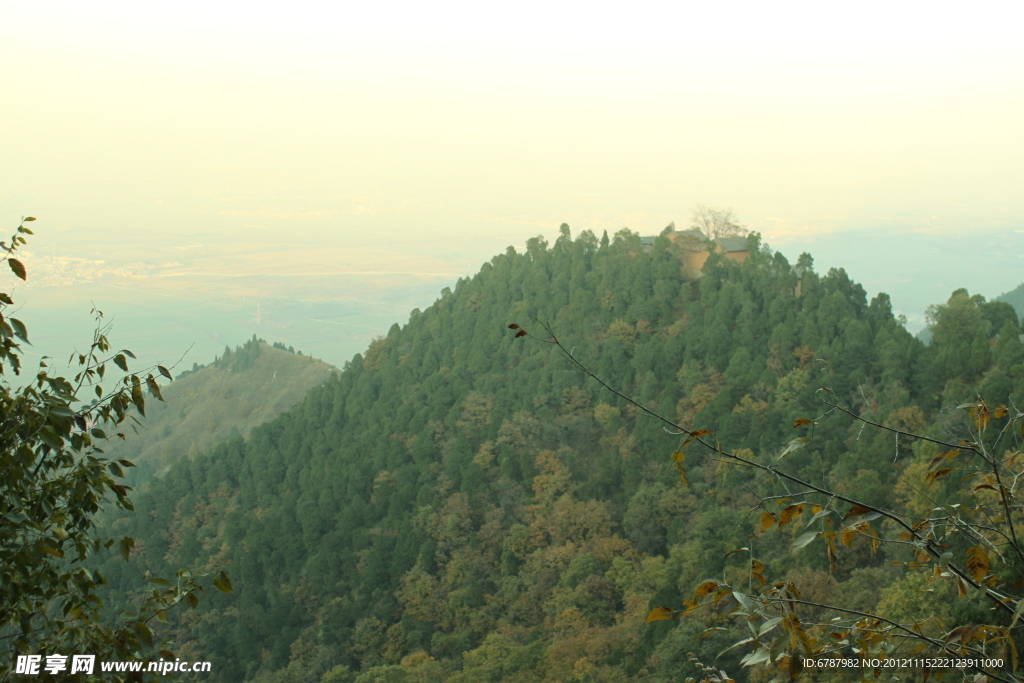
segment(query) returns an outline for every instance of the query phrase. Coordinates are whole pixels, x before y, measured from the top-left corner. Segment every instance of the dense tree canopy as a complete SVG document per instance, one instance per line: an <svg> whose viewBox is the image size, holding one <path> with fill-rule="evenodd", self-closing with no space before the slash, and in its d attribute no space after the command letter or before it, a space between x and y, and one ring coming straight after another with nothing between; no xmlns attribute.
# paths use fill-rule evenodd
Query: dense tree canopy
<svg viewBox="0 0 1024 683"><path fill-rule="evenodd" d="M230 569L236 590L172 622L186 654L216 662L211 680L306 681L676 681L694 669L688 652L707 662L736 640L737 625L694 639L705 627L693 619L643 623L653 606L681 603L702 580L735 572L727 553L756 543L765 575L801 578L811 596L840 591L853 607L899 602L918 589L910 573L890 553L839 544L832 558L766 537L797 528L761 530L751 512L761 498L749 489L749 474L712 455L687 462L685 487L671 456L680 440L565 362L551 346L515 340L506 323L549 324L570 351L610 384L682 424L700 426L736 453L766 461L777 457L793 439L793 420L818 416L823 383L855 413L922 432L943 429L944 411L983 390L992 405L1024 399L1019 321L979 300L957 298L932 312L937 340L926 348L894 318L887 295L872 298L841 269L818 275L808 254L793 265L749 235L750 255L742 265L712 253L699 278L687 278L677 246L661 236L648 253L629 230L599 239L587 230L573 240L567 226L553 245L533 237L522 254L510 248L381 338L293 410L233 441L176 465L113 526L140 539L131 567L103 567L120 592L132 594L143 570L164 571L187 560ZM921 444L905 445L895 463L892 437L836 420L822 420L805 446L785 456L791 471L884 506L906 505L917 493L891 484L936 455ZM743 651L723 653L717 664L739 672ZM963 618L943 598L927 603L951 619ZM976 349L968 362L947 349Z"/></svg>

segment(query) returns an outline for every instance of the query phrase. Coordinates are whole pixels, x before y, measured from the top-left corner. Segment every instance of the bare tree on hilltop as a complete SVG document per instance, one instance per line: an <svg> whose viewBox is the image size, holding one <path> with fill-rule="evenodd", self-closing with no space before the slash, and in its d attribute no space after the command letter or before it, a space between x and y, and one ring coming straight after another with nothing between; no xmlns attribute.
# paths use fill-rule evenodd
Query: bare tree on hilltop
<svg viewBox="0 0 1024 683"><path fill-rule="evenodd" d="M724 237L744 236L748 233L748 229L738 223L732 208L720 209L713 208L702 204L698 204L693 207L691 218L691 229L699 230L709 240Z"/></svg>

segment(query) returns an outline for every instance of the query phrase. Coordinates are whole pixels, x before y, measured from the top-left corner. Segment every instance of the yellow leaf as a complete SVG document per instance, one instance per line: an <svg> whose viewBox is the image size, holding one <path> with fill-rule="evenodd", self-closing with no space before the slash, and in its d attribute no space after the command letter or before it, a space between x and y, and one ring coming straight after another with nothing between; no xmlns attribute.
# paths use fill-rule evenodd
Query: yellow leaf
<svg viewBox="0 0 1024 683"><path fill-rule="evenodd" d="M933 471L928 474L925 478L925 483L929 484L933 483L939 479L948 475L953 471L951 468L941 468Z"/></svg>
<svg viewBox="0 0 1024 683"><path fill-rule="evenodd" d="M19 260L12 258L8 258L8 262L11 269L17 277L23 280L26 280L26 271L24 266Z"/></svg>
<svg viewBox="0 0 1024 683"><path fill-rule="evenodd" d="M823 532L822 536L827 545L827 552L830 568L830 573L834 575L837 571L837 566L835 550L835 540L836 531L830 529Z"/></svg>
<svg viewBox="0 0 1024 683"><path fill-rule="evenodd" d="M680 447L680 451L693 441L702 436L704 436L713 433L708 430L697 430L690 433L689 438L685 440L683 444Z"/></svg>
<svg viewBox="0 0 1024 683"><path fill-rule="evenodd" d="M844 520L853 516L875 512L873 508L857 504L859 505L853 505L843 518Z"/></svg>
<svg viewBox="0 0 1024 683"><path fill-rule="evenodd" d="M943 452L936 456L930 463L927 471L930 472L939 467L942 463L955 457L963 451L957 449L947 451Z"/></svg>
<svg viewBox="0 0 1024 683"><path fill-rule="evenodd" d="M968 570L975 579L980 582L988 575L990 566L988 555L982 546L972 546L967 551L967 564Z"/></svg>
<svg viewBox="0 0 1024 683"><path fill-rule="evenodd" d="M676 611L665 607L655 607L649 614L645 623L650 623L656 621L670 619L676 614Z"/></svg>
<svg viewBox="0 0 1024 683"><path fill-rule="evenodd" d="M760 523L762 532L772 527L777 522L773 514L765 510L762 514Z"/></svg>
<svg viewBox="0 0 1024 683"><path fill-rule="evenodd" d="M876 553L881 544L881 540L876 531L871 525L870 523L866 523L859 527L858 527L862 532L869 536L870 547L873 555Z"/></svg>
<svg viewBox="0 0 1024 683"><path fill-rule="evenodd" d="M698 586L694 594L694 599L696 602L716 589L717 589L719 585L716 581L708 580Z"/></svg>
<svg viewBox="0 0 1024 683"><path fill-rule="evenodd" d="M751 559L751 574L762 586L767 583L767 579L762 574L764 567L762 562Z"/></svg>
<svg viewBox="0 0 1024 683"><path fill-rule="evenodd" d="M686 475L686 470L682 466L678 466L679 472L680 480L683 485L688 487L689 485Z"/></svg>
<svg viewBox="0 0 1024 683"><path fill-rule="evenodd" d="M801 515L805 506L802 502L798 504L790 505L783 509L779 516L778 525L781 527L787 524L795 518Z"/></svg>

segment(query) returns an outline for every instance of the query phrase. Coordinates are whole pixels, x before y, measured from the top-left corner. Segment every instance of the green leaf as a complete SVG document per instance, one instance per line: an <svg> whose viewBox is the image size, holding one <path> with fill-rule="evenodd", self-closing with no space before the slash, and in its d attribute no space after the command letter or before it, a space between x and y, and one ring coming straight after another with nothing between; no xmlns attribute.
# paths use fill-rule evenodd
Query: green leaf
<svg viewBox="0 0 1024 683"><path fill-rule="evenodd" d="M1012 630L1021 616L1024 612L1024 598L1019 598L1016 607L1014 611L1011 623L1008 628Z"/></svg>
<svg viewBox="0 0 1024 683"><path fill-rule="evenodd" d="M222 592L229 594L233 592L233 588L230 582L228 575L223 571L221 571L218 577L215 577L213 582L216 588Z"/></svg>
<svg viewBox="0 0 1024 683"><path fill-rule="evenodd" d="M16 276L23 280L27 279L26 271L24 265L18 260L13 258L9 258L8 261L10 267Z"/></svg>
<svg viewBox="0 0 1024 683"><path fill-rule="evenodd" d="M753 642L754 638L746 638L735 643L726 648L716 655L715 659L719 658L724 654L735 648L745 645L751 642Z"/></svg>
<svg viewBox="0 0 1024 683"><path fill-rule="evenodd" d="M165 376L169 380L173 380L172 376L168 369L161 365L158 365L157 368L161 375Z"/></svg>
<svg viewBox="0 0 1024 683"><path fill-rule="evenodd" d="M736 600L741 605L744 610L751 611L753 604L752 596L748 596L737 591L733 591L732 595Z"/></svg>
<svg viewBox="0 0 1024 683"><path fill-rule="evenodd" d="M805 526L805 528L810 526L814 522L830 514L832 512L827 508L822 508L815 513L810 519Z"/></svg>
<svg viewBox="0 0 1024 683"><path fill-rule="evenodd" d="M0 293L0 302L3 302L4 304L13 305L13 301L10 296L5 293Z"/></svg>
<svg viewBox="0 0 1024 683"><path fill-rule="evenodd" d="M152 639L153 633L146 624L140 622L136 622L136 630L141 640L145 643L147 647L153 648L153 643Z"/></svg>
<svg viewBox="0 0 1024 683"><path fill-rule="evenodd" d="M780 460L784 457L806 446L811 440L809 437L802 437L793 440L789 443L784 451L778 456L778 460Z"/></svg>
<svg viewBox="0 0 1024 683"><path fill-rule="evenodd" d="M158 384L151 374L146 380L146 384L148 389L152 395L160 401L164 401Z"/></svg>
<svg viewBox="0 0 1024 683"><path fill-rule="evenodd" d="M20 320L13 318L9 318L10 323L13 327L14 333L18 338L28 343L29 343L27 328Z"/></svg>
<svg viewBox="0 0 1024 683"><path fill-rule="evenodd" d="M123 537L120 542L120 553L125 561L129 561L131 549L134 549L135 543L133 539L129 537Z"/></svg>
<svg viewBox="0 0 1024 683"><path fill-rule="evenodd" d="M30 222L38 220L34 217L30 216L23 219L23 222Z"/></svg>
<svg viewBox="0 0 1024 683"><path fill-rule="evenodd" d="M860 525L874 520L881 517L881 513L874 511L858 514L844 518L843 523L839 530L840 531L859 526Z"/></svg>
<svg viewBox="0 0 1024 683"><path fill-rule="evenodd" d="M793 551L798 551L813 541L819 534L819 532L807 532L795 540L792 547Z"/></svg>
<svg viewBox="0 0 1024 683"><path fill-rule="evenodd" d="M145 402L141 387L141 383L139 379L136 375L131 375L131 401L136 407L143 417L145 416Z"/></svg>
<svg viewBox="0 0 1024 683"><path fill-rule="evenodd" d="M761 625L758 631L758 637L763 636L774 628L782 621L782 617L775 617L768 620Z"/></svg>
<svg viewBox="0 0 1024 683"><path fill-rule="evenodd" d="M39 431L39 437L43 442L45 444L51 448L58 451L62 449L65 443L49 425Z"/></svg>
<svg viewBox="0 0 1024 683"><path fill-rule="evenodd" d="M754 665L763 662L769 661L770 657L770 653L768 649L762 646L754 652L750 653L743 658L740 663L745 667Z"/></svg>

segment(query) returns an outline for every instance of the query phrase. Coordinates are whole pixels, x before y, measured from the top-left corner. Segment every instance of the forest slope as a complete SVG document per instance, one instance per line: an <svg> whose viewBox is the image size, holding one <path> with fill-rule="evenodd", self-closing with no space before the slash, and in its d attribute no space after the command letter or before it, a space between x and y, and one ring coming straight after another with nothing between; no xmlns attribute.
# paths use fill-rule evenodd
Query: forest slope
<svg viewBox="0 0 1024 683"><path fill-rule="evenodd" d="M250 433L173 466L113 527L139 541L130 566L112 559L103 569L119 591L138 591L141 570L227 569L236 593L211 598L172 624L184 656L215 662L210 681L433 682L677 681L691 671L690 650L708 662L738 637L726 631L696 643L697 619L643 624L652 605L677 604L700 580L726 572L725 554L742 546L754 547L773 575L798 577L808 597L839 590L851 606L904 600L915 578L859 545L840 548L836 574L817 551L789 552L791 529L757 530L751 474L709 457L693 460L685 487L670 457L680 441L583 377L548 345L514 338L505 325L513 321L538 332L535 320L547 321L574 353L613 385L687 424L710 430L733 451L772 460L792 437L792 421L822 412L817 390L825 383L863 414L915 430L936 430L941 409L980 389L992 403L1023 399L1024 358L1018 319L998 305L958 292L939 310L934 344L926 348L895 320L886 294L872 299L840 269L819 276L807 254L794 265L750 237L751 256L741 265L713 255L699 278L685 278L678 248L662 236L647 253L629 230L600 240L586 230L573 241L566 226L553 246L532 238L523 254L510 248L372 345L296 407ZM891 483L900 475L917 472L934 452L916 446L894 462L892 440L837 421L823 421L808 446L788 457L791 468L881 506L910 494ZM742 677L736 649L717 662ZM937 592L938 609L951 610Z"/></svg>
<svg viewBox="0 0 1024 683"><path fill-rule="evenodd" d="M197 366L181 374L162 391L165 402L153 400L146 403L146 415L136 433L126 430L126 440L112 439L103 447L109 457L128 459L136 464L136 469L129 470L129 483L136 488L183 457L208 452L216 445L237 436L246 436L252 428L273 418L299 403L311 388L323 382L335 368L327 363L289 351L280 344L273 346L254 338L233 350L225 348L224 354L205 366Z"/></svg>
<svg viewBox="0 0 1024 683"><path fill-rule="evenodd" d="M1013 306L1018 316L1024 317L1024 282L1012 290L1001 295L994 300L1008 303Z"/></svg>

